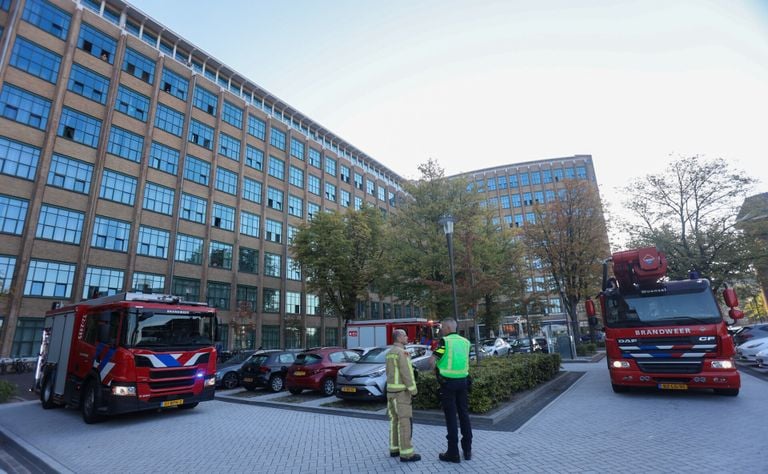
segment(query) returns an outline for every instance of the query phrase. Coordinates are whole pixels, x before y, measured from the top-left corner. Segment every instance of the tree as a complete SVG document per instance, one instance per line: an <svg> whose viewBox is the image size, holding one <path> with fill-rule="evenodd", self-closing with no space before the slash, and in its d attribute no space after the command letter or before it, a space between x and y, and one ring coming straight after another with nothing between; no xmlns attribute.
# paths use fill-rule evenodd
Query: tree
<svg viewBox="0 0 768 474"><path fill-rule="evenodd" d="M752 272L750 266L754 260L756 248L734 227L739 206L748 192L753 180L740 171L732 169L723 159L706 159L695 156L673 160L662 173L650 174L635 180L624 190L627 197L623 206L633 214L634 219L623 221L620 225L629 236L631 247L655 246L667 254L669 277L676 279L688 278L688 271L695 270L711 280L713 288L718 289L726 281L739 280Z"/></svg>
<svg viewBox="0 0 768 474"><path fill-rule="evenodd" d="M524 240L531 256L538 257L552 278L551 283L561 298L575 338L580 334L577 316L577 305L586 295L595 294L600 290L601 265L609 251L600 199L596 189L585 180L564 180L557 200L553 202L534 206L535 222L527 222L523 228Z"/></svg>
<svg viewBox="0 0 768 474"><path fill-rule="evenodd" d="M357 300L367 298L369 288L379 278L383 257L382 247L383 231L383 218L378 210L367 205L358 211L351 210L344 214L336 212L320 212L312 221L301 226L291 245L291 249L307 281L308 289L319 296L325 310L329 310L339 318L339 327L342 319L346 322L355 318Z"/></svg>

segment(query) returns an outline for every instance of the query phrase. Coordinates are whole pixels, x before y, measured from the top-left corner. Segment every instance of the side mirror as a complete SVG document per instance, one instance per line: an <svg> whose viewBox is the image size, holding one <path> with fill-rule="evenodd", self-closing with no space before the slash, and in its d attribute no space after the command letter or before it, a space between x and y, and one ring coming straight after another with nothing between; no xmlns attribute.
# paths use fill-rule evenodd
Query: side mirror
<svg viewBox="0 0 768 474"><path fill-rule="evenodd" d="M728 307L733 308L737 307L739 304L738 298L734 289L732 288L726 288L723 292L723 298L725 302Z"/></svg>
<svg viewBox="0 0 768 474"><path fill-rule="evenodd" d="M590 320L596 315L595 304L594 306L594 301L588 298L585 302L585 309L587 314L590 318ZM594 324L589 323L593 326Z"/></svg>
<svg viewBox="0 0 768 474"><path fill-rule="evenodd" d="M729 317L734 320L738 320L743 318L745 316L744 315L743 311L736 309L733 308L729 310Z"/></svg>

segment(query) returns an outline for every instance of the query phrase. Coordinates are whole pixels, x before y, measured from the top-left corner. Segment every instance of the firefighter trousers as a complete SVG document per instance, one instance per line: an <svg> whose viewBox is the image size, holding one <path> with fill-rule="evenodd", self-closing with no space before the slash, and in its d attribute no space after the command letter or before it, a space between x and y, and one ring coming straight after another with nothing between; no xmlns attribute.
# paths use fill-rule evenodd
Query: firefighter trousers
<svg viewBox="0 0 768 474"><path fill-rule="evenodd" d="M387 395L388 412L390 424L390 453L395 453L399 452L400 458L410 458L415 453L412 444L412 410L411 397L409 391L405 390L401 392L389 393Z"/></svg>

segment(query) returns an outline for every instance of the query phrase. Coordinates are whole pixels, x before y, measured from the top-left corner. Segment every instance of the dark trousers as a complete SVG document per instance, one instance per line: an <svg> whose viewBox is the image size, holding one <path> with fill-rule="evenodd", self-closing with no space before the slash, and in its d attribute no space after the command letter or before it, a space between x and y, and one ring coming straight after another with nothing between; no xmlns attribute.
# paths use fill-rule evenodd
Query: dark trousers
<svg viewBox="0 0 768 474"><path fill-rule="evenodd" d="M471 452L472 437L472 433L468 408L468 386L466 378L460 379L454 379L444 378L440 386L439 394L446 421L448 448L446 453L451 456L459 454L458 445L458 429L460 424L462 437L461 442L463 452Z"/></svg>

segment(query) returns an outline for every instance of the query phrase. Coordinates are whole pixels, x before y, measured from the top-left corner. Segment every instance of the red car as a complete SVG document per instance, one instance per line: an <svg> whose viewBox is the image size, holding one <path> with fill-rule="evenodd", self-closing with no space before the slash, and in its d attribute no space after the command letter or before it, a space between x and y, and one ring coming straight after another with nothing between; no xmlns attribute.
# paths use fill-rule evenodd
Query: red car
<svg viewBox="0 0 768 474"><path fill-rule="evenodd" d="M327 347L323 348L309 349L297 355L294 363L289 367L285 381L287 389L293 394L299 394L305 389L320 391L324 396L330 396L335 393L337 372L342 368L357 361L360 357L358 353L338 347Z"/></svg>

